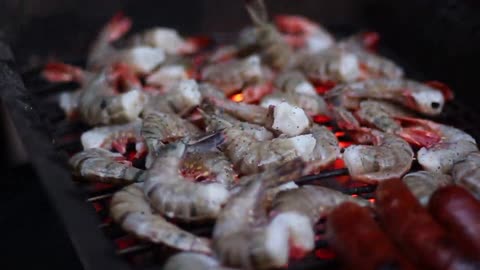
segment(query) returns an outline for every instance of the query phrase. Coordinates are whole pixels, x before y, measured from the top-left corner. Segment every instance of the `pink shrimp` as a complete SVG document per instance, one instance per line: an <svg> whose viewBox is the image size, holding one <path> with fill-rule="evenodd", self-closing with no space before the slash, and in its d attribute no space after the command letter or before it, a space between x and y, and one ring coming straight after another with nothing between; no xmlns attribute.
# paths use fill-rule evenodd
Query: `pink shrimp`
<svg viewBox="0 0 480 270"><path fill-rule="evenodd" d="M332 35L324 28L320 25L302 16L290 15L279 15L275 17L275 23L279 30L284 33L284 37L287 43L294 48L303 48L312 53L318 52L334 45L335 41Z"/></svg>

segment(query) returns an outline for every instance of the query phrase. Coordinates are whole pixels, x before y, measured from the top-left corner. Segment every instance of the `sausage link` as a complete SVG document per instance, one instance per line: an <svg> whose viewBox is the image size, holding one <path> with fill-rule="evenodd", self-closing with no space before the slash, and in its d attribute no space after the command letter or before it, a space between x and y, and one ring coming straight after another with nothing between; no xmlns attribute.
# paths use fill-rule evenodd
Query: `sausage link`
<svg viewBox="0 0 480 270"><path fill-rule="evenodd" d="M438 222L446 228L458 246L467 254L473 258L480 260L480 202L464 188L457 186L446 186L436 191L430 200L429 207L430 212Z"/></svg>
<svg viewBox="0 0 480 270"><path fill-rule="evenodd" d="M468 260L464 258L456 248L441 225L435 222L432 216L428 213L427 209L423 208L405 184L399 178L381 182L378 187L376 193L377 200L376 204L380 222L387 233L397 244L406 255L422 269L454 270L459 269L478 269Z"/></svg>
<svg viewBox="0 0 480 270"><path fill-rule="evenodd" d="M332 211L327 219L327 239L329 243L344 264L345 269L370 270L393 269L401 270L414 269L412 265L404 258L396 248L393 243L381 229L372 217L372 213L367 209L350 202L345 202Z"/></svg>

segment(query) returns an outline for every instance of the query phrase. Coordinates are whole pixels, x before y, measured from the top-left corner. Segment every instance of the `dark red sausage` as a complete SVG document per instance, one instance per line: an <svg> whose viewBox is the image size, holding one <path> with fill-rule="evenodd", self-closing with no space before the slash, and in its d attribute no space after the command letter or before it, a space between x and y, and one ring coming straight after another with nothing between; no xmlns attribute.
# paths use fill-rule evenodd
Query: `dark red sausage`
<svg viewBox="0 0 480 270"><path fill-rule="evenodd" d="M376 194L377 199L376 204L380 221L384 229L387 233L397 244L406 255L422 269L478 269L465 259L454 246L449 238L445 229L435 221L425 208L423 208L405 184L399 179L385 181L380 183L377 189Z"/></svg>
<svg viewBox="0 0 480 270"><path fill-rule="evenodd" d="M345 202L332 211L327 219L327 240L331 246L340 258L346 269L369 270L394 269L403 270L415 268L404 258L396 248L393 243L381 229L372 216L369 210L349 202Z"/></svg>
<svg viewBox="0 0 480 270"><path fill-rule="evenodd" d="M459 247L467 254L480 261L480 202L475 199L468 191L461 187L457 186L448 186L438 189L431 198L429 204L429 208L430 212L439 223L445 227Z"/></svg>

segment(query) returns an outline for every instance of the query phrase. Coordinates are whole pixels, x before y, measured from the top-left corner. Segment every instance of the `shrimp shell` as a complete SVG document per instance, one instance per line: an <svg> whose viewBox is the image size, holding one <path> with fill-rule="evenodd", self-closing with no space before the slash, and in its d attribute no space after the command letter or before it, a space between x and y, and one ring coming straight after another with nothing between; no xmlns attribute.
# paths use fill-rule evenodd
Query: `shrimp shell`
<svg viewBox="0 0 480 270"><path fill-rule="evenodd" d="M205 253L211 253L210 244L209 240L204 238L198 237L188 232L183 230L169 222L158 214L154 214L142 191L142 187L137 185L130 185L115 193L110 204L110 212L114 221L121 225L124 230L135 235L140 238L159 244L164 244L170 247L185 251L191 251Z"/></svg>
<svg viewBox="0 0 480 270"><path fill-rule="evenodd" d="M150 168L147 172L144 190L145 194L153 207L161 213L171 218L178 218L182 220L189 221L211 219L216 217L229 196L229 192L223 184L216 182L210 182L206 183L202 182L197 183L185 178L179 174L181 160L184 155L186 147L184 143L180 143L170 144L164 147Z"/></svg>
<svg viewBox="0 0 480 270"><path fill-rule="evenodd" d="M432 194L439 188L453 183L451 176L443 174L425 171L419 171L417 172L409 173L402 178L402 181L408 186L410 190L419 201L422 205L426 206Z"/></svg>
<svg viewBox="0 0 480 270"><path fill-rule="evenodd" d="M436 123L426 120L417 120L417 121L426 125L435 131L441 136L441 140L437 143L429 147L423 147L418 151L417 156L418 161L425 170L440 173L450 173L455 163L465 158L469 153L478 151L475 139L463 131L453 127Z"/></svg>
<svg viewBox="0 0 480 270"><path fill-rule="evenodd" d="M263 0L253 0L249 1L246 1L246 8L255 27L255 34L256 42L261 49L263 58L274 68L281 69L285 68L291 64L293 53L292 49L290 48L274 25L268 22L268 17L266 8Z"/></svg>
<svg viewBox="0 0 480 270"><path fill-rule="evenodd" d="M293 212L307 217L312 227L319 219L325 216L336 206L346 201L354 202L362 206L366 206L370 203L366 200L352 197L343 193L325 187L317 186L303 186L299 188L280 192L273 201L271 211L271 216L276 216L284 213Z"/></svg>
<svg viewBox="0 0 480 270"><path fill-rule="evenodd" d="M318 125L314 125L309 131L312 135L316 142L310 159L308 159L309 163L310 173L317 173L326 167L332 164L340 155L340 149L338 140L334 133L327 128L323 126Z"/></svg>
<svg viewBox="0 0 480 270"><path fill-rule="evenodd" d="M473 152L468 154L464 159L458 162L453 166L452 173L453 179L456 184L464 187L471 192L478 198L480 198L480 152Z"/></svg>
<svg viewBox="0 0 480 270"><path fill-rule="evenodd" d="M194 137L200 135L200 130L190 122L173 113L165 113L157 111L148 110L143 113L143 124L141 129L141 133L144 138L149 150L146 163L148 169L156 156L160 147L164 145L164 143L174 141L186 137Z"/></svg>
<svg viewBox="0 0 480 270"><path fill-rule="evenodd" d="M113 124L120 124L130 122L137 119L146 102L144 94L137 88L122 94L117 94L107 83L107 76L105 71L101 72L87 84L81 92L79 98L79 110L81 118L88 124L93 125L104 124L102 125Z"/></svg>
<svg viewBox="0 0 480 270"><path fill-rule="evenodd" d="M250 181L241 188L240 192L233 196L228 202L220 214L215 225L213 235L213 248L217 256L221 262L229 266L251 269L269 269L273 267L279 267L283 265L288 261L289 247L288 224L276 222L271 223L267 223L266 210L262 205L265 199L265 191L268 186L274 187L275 179L280 178L286 181L291 181L303 172L303 167L293 166L298 162L294 162L284 168L279 167L265 172L257 176L255 180Z"/></svg>
<svg viewBox="0 0 480 270"><path fill-rule="evenodd" d="M140 129L142 125L142 121L139 119L133 122L121 125L111 125L103 127L97 127L92 129L85 132L81 135L81 139L82 145L84 149L95 148L101 148L110 149L114 146L111 145L117 140L128 139L133 138L137 142L143 142L143 138L140 133Z"/></svg>
<svg viewBox="0 0 480 270"><path fill-rule="evenodd" d="M304 186L299 188L283 191L278 194L273 201L270 215L273 219L273 222L285 222L294 226L289 226L290 242L299 250L306 252L311 251L314 247L315 237L314 226L320 218L324 216L335 207L345 201L351 201L363 205L368 205L368 201L351 197L351 196L323 187L317 186Z"/></svg>
<svg viewBox="0 0 480 270"><path fill-rule="evenodd" d="M346 51L335 48L330 48L312 55L307 54L300 58L298 65L301 71L310 79L322 82L328 82L343 83L357 81L361 76L357 57L353 54Z"/></svg>
<svg viewBox="0 0 480 270"><path fill-rule="evenodd" d="M131 165L120 162L125 160L122 155L99 148L90 148L76 154L70 158L69 163L74 175L85 181L90 181L115 184L120 183L142 182L144 178L144 171L131 166Z"/></svg>
<svg viewBox="0 0 480 270"><path fill-rule="evenodd" d="M364 81L336 86L325 95L325 98L337 106L343 106L350 109L358 109L360 100L371 98L376 99L387 100L404 106L415 111L428 115L438 115L442 110L445 103L445 98L442 92L425 84L410 80L404 79L374 79Z"/></svg>
<svg viewBox="0 0 480 270"><path fill-rule="evenodd" d="M374 146L366 145L355 145L347 147L343 154L343 159L352 179L366 182L368 183L382 181L401 177L410 169L413 159L414 152L408 143L399 137L385 133L375 131L371 131L374 138Z"/></svg>
<svg viewBox="0 0 480 270"><path fill-rule="evenodd" d="M360 101L360 106L356 114L361 120L362 122L379 129L384 132L391 133L399 132L402 128L398 122L393 119L393 116L411 116L412 114L408 112L394 104L383 101L377 100L366 100L361 102Z"/></svg>

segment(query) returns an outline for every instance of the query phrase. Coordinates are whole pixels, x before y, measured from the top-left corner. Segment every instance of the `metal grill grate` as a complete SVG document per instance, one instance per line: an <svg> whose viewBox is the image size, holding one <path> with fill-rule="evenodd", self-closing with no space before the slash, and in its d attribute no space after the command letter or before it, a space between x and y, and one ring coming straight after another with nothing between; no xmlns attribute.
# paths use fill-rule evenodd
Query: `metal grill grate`
<svg viewBox="0 0 480 270"><path fill-rule="evenodd" d="M122 231L108 216L108 205L111 195L120 188L106 185L72 183L66 165L67 156L81 150L80 136L88 127L79 123L74 123L67 120L56 102L55 95L62 91L76 89L76 84L48 84L40 78L38 69L21 74L30 93L25 92L18 78L11 71L7 63L2 63L1 68L6 69L1 73L0 82L11 81L16 87L8 92L2 91L8 94L9 107L14 111L13 116L18 121L24 141L29 144L37 169L41 171L40 175L54 206L62 217L81 260L87 269L148 269L159 266L173 251L166 247L140 241ZM480 138L480 129L474 125L480 117L457 101L446 106L445 112L437 121L454 125L468 132L476 138ZM319 238L315 244L319 252L300 260L293 260L287 269L336 269L337 265L325 248L328 247L326 241L322 239L323 227L321 222L318 229ZM322 181L322 184L330 186L351 194L359 194L368 199L372 196L372 187L356 187L346 190L333 179ZM198 235L207 236L211 233L211 224L196 225L178 224L182 227ZM35 104L36 110L30 106ZM40 138L32 138L40 134ZM66 183L58 181L71 181Z"/></svg>

